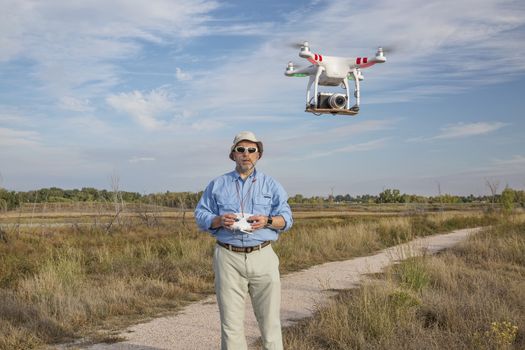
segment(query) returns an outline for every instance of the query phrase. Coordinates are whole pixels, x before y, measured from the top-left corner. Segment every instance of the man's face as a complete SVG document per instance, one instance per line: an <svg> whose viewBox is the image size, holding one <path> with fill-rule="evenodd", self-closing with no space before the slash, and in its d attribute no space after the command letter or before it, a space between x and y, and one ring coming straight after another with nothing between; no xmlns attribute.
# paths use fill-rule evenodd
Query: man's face
<svg viewBox="0 0 525 350"><path fill-rule="evenodd" d="M259 158L259 151L256 143L249 141L240 141L236 146L233 153L233 157L235 161L240 172L246 172L250 170L254 167ZM254 148L256 151L252 153L248 152L251 150L253 151ZM240 152L244 147L244 152Z"/></svg>

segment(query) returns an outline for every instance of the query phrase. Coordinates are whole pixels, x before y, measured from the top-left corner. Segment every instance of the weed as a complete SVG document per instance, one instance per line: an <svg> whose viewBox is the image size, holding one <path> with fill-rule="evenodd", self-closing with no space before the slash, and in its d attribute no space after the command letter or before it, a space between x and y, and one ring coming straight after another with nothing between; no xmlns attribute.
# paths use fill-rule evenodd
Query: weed
<svg viewBox="0 0 525 350"><path fill-rule="evenodd" d="M507 321L501 322L492 322L491 326L489 331L485 332L485 337L489 338L495 342L499 346L506 346L510 345L515 341L518 329L518 327Z"/></svg>
<svg viewBox="0 0 525 350"><path fill-rule="evenodd" d="M491 322L490 329L482 333L479 332L475 332L472 334L473 342L479 349L511 349L512 344L515 343L519 327L508 321L503 321L501 322Z"/></svg>
<svg viewBox="0 0 525 350"><path fill-rule="evenodd" d="M409 258L404 263L399 266L398 271L399 276L402 285L416 292L421 292L429 283L430 279L426 268L420 259L414 258Z"/></svg>

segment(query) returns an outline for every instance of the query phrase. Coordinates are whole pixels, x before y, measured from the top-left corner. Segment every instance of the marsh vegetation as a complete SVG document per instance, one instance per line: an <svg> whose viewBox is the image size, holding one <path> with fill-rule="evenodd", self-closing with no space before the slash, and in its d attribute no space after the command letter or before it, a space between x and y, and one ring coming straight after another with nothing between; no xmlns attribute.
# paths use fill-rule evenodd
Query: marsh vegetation
<svg viewBox="0 0 525 350"><path fill-rule="evenodd" d="M86 221L84 225L69 222L66 226L55 227L49 226L25 227L11 223L3 228L0 244L0 349L30 349L81 338L96 340L116 340L113 331L145 319L176 311L185 304L213 293L213 277L211 259L214 241L209 235L199 232L191 220L163 215L145 217L135 216L120 216L117 222L108 229L107 224ZM498 217L477 212L455 212L424 214L391 213L387 215L347 215L341 212L297 214L298 221L274 246L281 259L282 273L287 273L328 261L342 260L364 255L413 238L460 228L491 225L499 221ZM339 332L349 332L342 327ZM376 293L377 288L368 288Z"/></svg>

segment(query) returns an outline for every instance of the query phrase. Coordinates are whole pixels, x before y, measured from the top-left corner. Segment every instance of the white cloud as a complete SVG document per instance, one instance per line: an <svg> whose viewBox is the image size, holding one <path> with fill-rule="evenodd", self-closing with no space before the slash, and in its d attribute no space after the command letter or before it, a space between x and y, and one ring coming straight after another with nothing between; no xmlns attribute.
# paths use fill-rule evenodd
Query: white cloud
<svg viewBox="0 0 525 350"><path fill-rule="evenodd" d="M525 156L521 155L515 155L508 159L496 159L494 162L497 164L514 165L525 166Z"/></svg>
<svg viewBox="0 0 525 350"><path fill-rule="evenodd" d="M0 125L3 125L5 127L9 125L12 126L20 126L29 127L34 124L29 117L26 116L18 110L10 107L0 106Z"/></svg>
<svg viewBox="0 0 525 350"><path fill-rule="evenodd" d="M524 178L523 174L525 174L525 156L521 155L514 155L510 158L488 159L485 165L474 167L469 167L468 170L453 172L446 175L452 178L455 177L461 177L472 180L476 178L483 179L481 183L485 183L487 178L494 180L509 178L523 182Z"/></svg>
<svg viewBox="0 0 525 350"><path fill-rule="evenodd" d="M85 112L93 110L93 108L90 104L90 101L87 99L81 99L71 96L64 96L60 98L60 106L62 109L79 112Z"/></svg>
<svg viewBox="0 0 525 350"><path fill-rule="evenodd" d="M330 156L336 154L345 153L362 152L380 149L385 147L387 139L383 138L383 139L372 140L367 142L356 144L351 144L343 147L332 149L325 151L315 152L311 154L301 158L303 160L324 157Z"/></svg>
<svg viewBox="0 0 525 350"><path fill-rule="evenodd" d="M175 39L197 35L210 19L208 14L219 6L217 1L197 0L183 1L161 0L136 1L119 0L110 2L99 0L90 1L84 0L65 2L56 0L52 1L36 2L28 0L2 0L3 13L0 23L0 62L21 58L29 61L28 68L52 96L60 97L80 88L88 95L105 91L119 81L115 60L132 57L140 51L144 42L164 44Z"/></svg>
<svg viewBox="0 0 525 350"><path fill-rule="evenodd" d="M0 127L0 146L5 147L33 146L38 146L40 142L40 136L37 132L24 130L15 130L13 129Z"/></svg>
<svg viewBox="0 0 525 350"><path fill-rule="evenodd" d="M500 122L494 122L490 123L486 122L479 122L475 123L467 123L469 124L461 123L447 126L441 129L441 133L431 139L445 139L462 138L467 137L487 134L491 132L495 131L507 125L507 124Z"/></svg>
<svg viewBox="0 0 525 350"><path fill-rule="evenodd" d="M215 25L206 27L208 34L220 35L243 36L265 36L274 34L274 23L257 22L259 23L255 23L241 24L231 23L227 25L222 25L217 26Z"/></svg>
<svg viewBox="0 0 525 350"><path fill-rule="evenodd" d="M164 114L175 111L175 106L166 90L160 89L156 89L147 93L143 93L139 91L135 91L128 93L123 93L111 95L105 101L116 110L130 115L140 125L147 129L156 129L168 125L167 120L160 119Z"/></svg>
<svg viewBox="0 0 525 350"><path fill-rule="evenodd" d="M460 123L448 125L444 127L442 127L440 133L434 136L430 137L419 137L408 139L407 142L420 142L436 140L447 139L457 139L470 137L474 136L485 135L500 129L508 125L508 124L500 122L487 122L465 123L460 122Z"/></svg>
<svg viewBox="0 0 525 350"><path fill-rule="evenodd" d="M195 130L196 131L209 131L216 130L221 128L225 125L224 124L218 121L208 120L207 121L201 120L203 121L198 121L191 124L191 128Z"/></svg>
<svg viewBox="0 0 525 350"><path fill-rule="evenodd" d="M106 136L112 136L116 137L119 133L118 133L113 129L104 121L94 116L90 115L84 115L80 116L76 116L68 118L65 122L66 127L70 132L72 134L76 134L89 135L90 138L94 136L101 137L103 133Z"/></svg>
<svg viewBox="0 0 525 350"><path fill-rule="evenodd" d="M317 143L331 141L338 139L347 139L351 136L353 137L379 131L392 129L399 119L392 118L394 119L382 120L369 120L355 121L355 122L340 126L338 125L332 128L321 130L317 130L299 137L294 137L291 141L295 143Z"/></svg>
<svg viewBox="0 0 525 350"><path fill-rule="evenodd" d="M187 81L192 79L192 77L191 75L187 73L182 71L182 69L178 67L176 67L176 76L177 80L182 81Z"/></svg>
<svg viewBox="0 0 525 350"><path fill-rule="evenodd" d="M3 13L0 17L0 63L24 59L27 63L27 70L32 77L38 80L32 84L42 88L45 92L58 100L61 108L79 108L63 100L62 96L72 95L74 90L79 91L88 99L104 95L113 87L122 82L123 78L119 63L139 56L147 44L177 50L189 39L197 36L218 35L247 35L258 36L269 33L274 24L268 22L240 23L212 17L214 11L226 5L214 0L119 0L110 2L99 0L90 1L84 0L69 2L58 1L0 0ZM185 81L192 78L191 74L178 68L176 74L177 79Z"/></svg>

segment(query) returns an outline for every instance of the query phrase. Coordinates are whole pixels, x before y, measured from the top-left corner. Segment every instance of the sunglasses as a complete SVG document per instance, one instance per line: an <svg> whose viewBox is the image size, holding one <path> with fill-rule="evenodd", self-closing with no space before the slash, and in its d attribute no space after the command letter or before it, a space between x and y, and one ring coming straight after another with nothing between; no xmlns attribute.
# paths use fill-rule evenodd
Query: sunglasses
<svg viewBox="0 0 525 350"><path fill-rule="evenodd" d="M248 151L250 153L254 153L258 151L257 147L248 147L238 146L234 148L235 152L241 153L245 153L243 152Z"/></svg>

